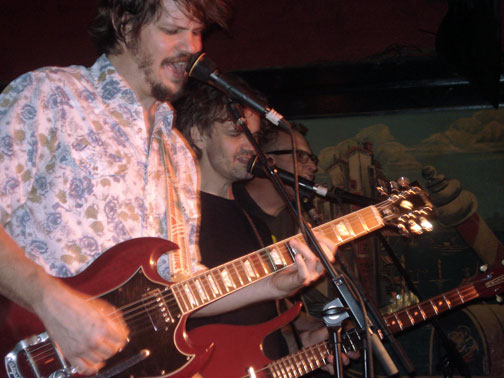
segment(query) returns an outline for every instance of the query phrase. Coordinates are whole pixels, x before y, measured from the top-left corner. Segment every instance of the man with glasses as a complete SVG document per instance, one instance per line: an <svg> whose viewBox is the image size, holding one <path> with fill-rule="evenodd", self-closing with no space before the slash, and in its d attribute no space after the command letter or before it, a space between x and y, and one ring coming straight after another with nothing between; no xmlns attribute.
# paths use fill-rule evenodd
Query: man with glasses
<svg viewBox="0 0 504 378"><path fill-rule="evenodd" d="M299 232L296 221L292 216L283 198L268 178L256 177L237 188L237 199L256 216L267 224L275 241L280 241ZM278 128L271 127L266 131L261 143L261 148L272 161L275 166L288 172L293 172L293 159L291 139L287 132ZM292 126L296 143L296 155L298 162L298 175L313 182L317 170L318 158L313 153L305 136L307 129L302 124L293 122ZM294 196L294 188L286 187L289 195Z"/></svg>

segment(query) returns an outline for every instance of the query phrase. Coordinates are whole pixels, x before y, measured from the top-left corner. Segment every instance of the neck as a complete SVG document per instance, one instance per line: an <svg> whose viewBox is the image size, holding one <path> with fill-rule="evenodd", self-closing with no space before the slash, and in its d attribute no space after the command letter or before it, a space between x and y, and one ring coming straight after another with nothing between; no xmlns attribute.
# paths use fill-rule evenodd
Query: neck
<svg viewBox="0 0 504 378"><path fill-rule="evenodd" d="M109 55L107 56L110 61L120 76L126 81L137 96L143 108L144 116L146 123L147 131L148 137L152 131L157 101L150 93L147 89L143 74L138 71L135 64L131 64L132 58L128 56L128 52L123 52L116 55Z"/></svg>
<svg viewBox="0 0 504 378"><path fill-rule="evenodd" d="M212 170L206 169L206 165L205 160L200 160L200 165L201 179L200 190L204 192L224 198L229 199L233 199L232 188L232 183L224 179L218 175Z"/></svg>
<svg viewBox="0 0 504 378"><path fill-rule="evenodd" d="M286 206L286 205L282 197L275 188L269 179L257 178L257 177L252 180L246 184L246 188L249 194L252 198L263 211L268 214L274 216L278 215Z"/></svg>

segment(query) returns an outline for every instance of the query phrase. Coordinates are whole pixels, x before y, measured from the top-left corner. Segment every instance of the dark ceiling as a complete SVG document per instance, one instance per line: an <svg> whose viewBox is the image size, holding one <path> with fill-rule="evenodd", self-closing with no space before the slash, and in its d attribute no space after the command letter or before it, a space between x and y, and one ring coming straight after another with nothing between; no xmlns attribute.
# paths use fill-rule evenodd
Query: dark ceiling
<svg viewBox="0 0 504 378"><path fill-rule="evenodd" d="M499 0L356 0L235 0L235 15L228 33L215 31L205 39L205 50L223 71L238 71L269 95L271 101L292 116L317 116L335 113L350 113L400 110L411 108L495 105L501 102L502 92L499 87L501 67L502 10ZM86 0L19 0L15 2L5 2L0 16L4 38L0 82L4 84L26 71L46 65L92 64L96 55L87 35L86 27L96 11L95 1ZM487 77L477 78L483 71Z"/></svg>

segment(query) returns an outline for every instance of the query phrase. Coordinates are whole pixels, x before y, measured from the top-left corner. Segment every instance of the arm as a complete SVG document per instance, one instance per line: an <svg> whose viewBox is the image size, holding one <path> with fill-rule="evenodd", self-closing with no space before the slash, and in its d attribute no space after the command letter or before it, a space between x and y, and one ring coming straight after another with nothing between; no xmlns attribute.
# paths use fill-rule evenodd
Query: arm
<svg viewBox="0 0 504 378"><path fill-rule="evenodd" d="M43 323L52 339L56 342L69 363L83 373L92 374L103 364L103 360L117 351L125 342L127 330L124 324L105 315L111 307L99 300L94 301L64 285L61 281L49 275L38 265L26 257L25 252L2 226L13 224L11 218L15 210L27 202L34 184L33 180L41 162L41 155L49 156L50 143L37 143L38 137L51 135L53 126L57 124L58 118L57 109L46 106L47 96L53 92L50 83L43 74L33 74L29 73L12 82L0 97L0 179L5 185L0 193L0 284L0 293L36 314ZM43 211L35 208L34 212ZM43 145L45 150L39 147Z"/></svg>
<svg viewBox="0 0 504 378"><path fill-rule="evenodd" d="M0 293L35 313L44 324L50 336L60 348L63 354L70 364L84 374L92 374L104 365L103 361L113 355L125 344L128 331L122 320L115 320L106 315L111 311L111 306L100 300L93 300L73 290L57 279L46 274L43 269L25 257L24 253L0 226Z"/></svg>
<svg viewBox="0 0 504 378"><path fill-rule="evenodd" d="M243 306L262 301L284 298L290 295L295 291L317 280L321 275L323 271L320 261L306 245L294 239L291 242L291 246L299 252L295 257L296 263L274 274L208 305L196 312L193 316L197 317L210 316L234 310ZM335 244L327 239L318 237L327 256L333 261L336 251Z"/></svg>

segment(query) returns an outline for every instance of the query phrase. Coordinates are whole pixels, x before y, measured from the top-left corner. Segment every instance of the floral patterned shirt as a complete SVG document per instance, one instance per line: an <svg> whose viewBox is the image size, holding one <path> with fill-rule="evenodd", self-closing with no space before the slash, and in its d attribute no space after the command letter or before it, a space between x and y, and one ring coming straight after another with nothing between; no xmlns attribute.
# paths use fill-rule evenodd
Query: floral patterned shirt
<svg viewBox="0 0 504 378"><path fill-rule="evenodd" d="M6 87L0 98L0 221L7 231L25 251L28 257L44 267L47 272L55 276L66 277L79 273L92 263L101 253L120 242L133 238L147 236L162 237L176 242L190 263L185 265L190 271L181 274L190 274L199 268L196 234L198 220L197 173L194 159L186 142L172 125L174 120L173 110L168 103L157 103L152 138L148 139L142 106L134 92L116 71L104 54L89 68L79 66L61 67L47 67L22 75ZM174 274L173 261L164 254L158 263L158 271L165 279L170 279L170 265Z"/></svg>

